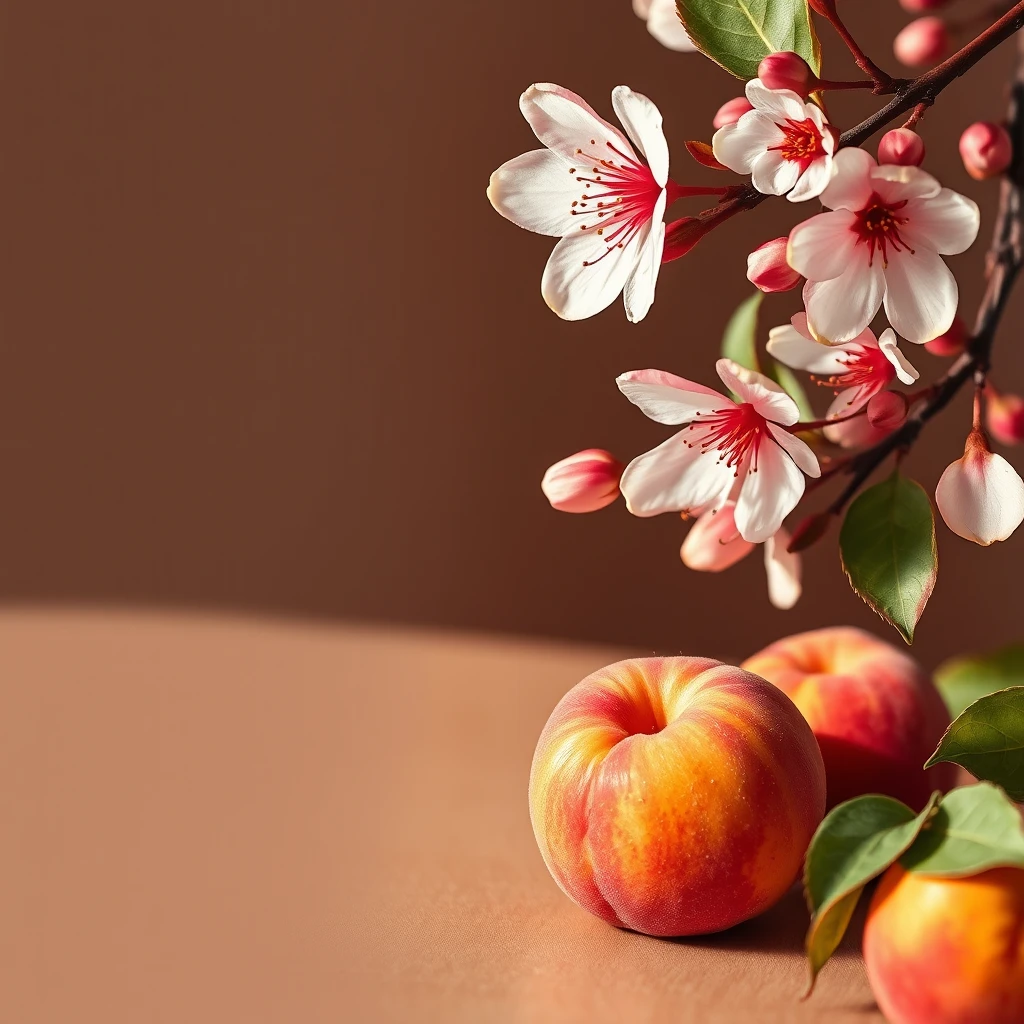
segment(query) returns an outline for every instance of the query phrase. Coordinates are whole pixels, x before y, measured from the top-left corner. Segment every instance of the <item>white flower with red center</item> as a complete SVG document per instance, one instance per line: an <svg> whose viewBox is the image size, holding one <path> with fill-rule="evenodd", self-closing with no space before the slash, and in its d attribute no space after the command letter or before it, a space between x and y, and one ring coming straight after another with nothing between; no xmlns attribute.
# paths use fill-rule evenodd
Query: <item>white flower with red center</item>
<svg viewBox="0 0 1024 1024"><path fill-rule="evenodd" d="M821 471L812 449L784 428L799 421L796 403L774 382L727 359L719 359L715 367L724 384L740 399L738 403L703 385L657 370L630 371L616 379L621 392L650 418L662 424L685 425L683 429L656 448L634 459L627 467L619 484L631 513L645 518L669 511L698 515L734 500L736 529L746 542L761 543L772 537L803 495L805 476L819 477Z"/></svg>
<svg viewBox="0 0 1024 1024"><path fill-rule="evenodd" d="M748 555L756 546L741 537L735 523L735 501L726 501L720 509L706 511L696 520L685 538L680 550L680 558L687 567L698 571L719 572L732 566ZM791 609L797 602L801 593L801 555L787 551L791 537L784 528L780 528L774 535L764 542L764 559L770 604L781 609Z"/></svg>
<svg viewBox="0 0 1024 1024"><path fill-rule="evenodd" d="M649 33L660 43L667 48L681 52L692 52L696 50L679 18L675 0L632 0L633 9L637 16L646 21Z"/></svg>
<svg viewBox="0 0 1024 1024"><path fill-rule="evenodd" d="M601 118L581 97L554 84L535 84L520 99L521 112L545 147L509 160L492 174L487 195L496 210L519 227L560 239L548 260L542 279L542 295L551 309L564 319L577 320L596 315L623 292L627 318L636 323L646 315L652 303L664 248L665 228L663 217L667 204L684 195L720 193L721 189L681 188L669 179L669 154L659 110L649 99L621 85L612 92L612 105L630 138Z"/></svg>
<svg viewBox="0 0 1024 1024"><path fill-rule="evenodd" d="M810 373L819 385L833 389L837 395L826 413L827 420L849 415L864 407L872 397L887 387L896 379L907 385L914 383L920 375L899 349L895 332L889 327L878 339L868 327L853 341L831 346L822 344L814 340L807 325L807 313L797 313L789 324L770 329L767 350L777 360L787 366Z"/></svg>
<svg viewBox="0 0 1024 1024"><path fill-rule="evenodd" d="M820 108L789 90L771 90L756 78L746 84L746 96L753 108L733 123L720 128L713 137L712 143L715 159L737 173L750 174L753 186L761 193L776 195L786 194L790 201L804 201L820 195L831 179L836 139Z"/></svg>
<svg viewBox="0 0 1024 1024"><path fill-rule="evenodd" d="M940 186L935 179L915 166L878 165L863 149L844 148L835 157L833 178L820 199L832 212L822 213L796 226L789 235L788 259L791 267L808 279L803 292L810 330L815 337L830 342L851 342L866 328L883 304L890 323L901 336L914 343L924 343L950 329L958 304L958 284L940 256L962 252L974 242L980 225L979 209L971 199Z"/></svg>

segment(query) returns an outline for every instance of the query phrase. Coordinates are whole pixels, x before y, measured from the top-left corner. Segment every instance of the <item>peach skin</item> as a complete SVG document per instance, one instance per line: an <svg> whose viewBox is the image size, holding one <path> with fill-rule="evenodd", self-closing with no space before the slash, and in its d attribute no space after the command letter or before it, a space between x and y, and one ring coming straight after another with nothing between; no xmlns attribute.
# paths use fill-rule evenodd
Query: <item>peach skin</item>
<svg viewBox="0 0 1024 1024"><path fill-rule="evenodd" d="M743 667L762 676L783 690L803 713L819 743L826 770L829 808L853 797L869 793L887 794L920 811L934 789L945 790L954 785L958 769L950 764L938 765L926 772L922 768L950 722L947 710L931 679L913 659L891 645L863 631L851 628L828 628L800 634L777 641L743 663Z"/></svg>
<svg viewBox="0 0 1024 1024"><path fill-rule="evenodd" d="M530 777L530 810L535 835L547 868L563 891L581 907L615 925L658 936L692 935L722 930L765 911L790 887L800 869L806 848L824 813L826 776L812 731L784 693L749 672L707 659L676 657L622 661L591 674L566 694L550 716L537 745Z"/></svg>
<svg viewBox="0 0 1024 1024"><path fill-rule="evenodd" d="M906 872L897 862L883 877L870 905L862 941L868 978L880 1008L890 1024L1020 1024L1024 1019L1024 869L1000 868L965 878L938 878Z"/></svg>

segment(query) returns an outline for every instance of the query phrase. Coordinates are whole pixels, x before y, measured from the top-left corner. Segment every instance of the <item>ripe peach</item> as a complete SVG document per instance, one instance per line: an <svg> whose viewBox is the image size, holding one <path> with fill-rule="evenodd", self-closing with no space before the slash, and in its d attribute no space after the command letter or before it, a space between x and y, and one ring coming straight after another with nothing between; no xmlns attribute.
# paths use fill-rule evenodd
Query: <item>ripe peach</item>
<svg viewBox="0 0 1024 1024"><path fill-rule="evenodd" d="M967 878L934 878L907 872L897 863L886 872L871 902L864 931L863 949L868 977L880 1009L891 1024L1017 1024L1024 1020L1024 869L998 868Z"/></svg>
<svg viewBox="0 0 1024 1024"><path fill-rule="evenodd" d="M819 743L826 770L829 808L864 793L881 793L895 797L919 811L934 789L946 790L955 783L957 768L949 764L938 765L926 772L921 769L949 723L948 711L930 678L914 660L890 644L854 628L829 628L799 634L778 641L742 663L745 669L757 673L783 690L803 713Z"/></svg>
<svg viewBox="0 0 1024 1024"><path fill-rule="evenodd" d="M721 930L766 910L789 888L799 871L807 845L824 812L824 769L812 733L790 700L776 688L748 672L707 659L676 657L623 661L599 670L576 685L556 706L538 742L530 777L530 810L535 835L547 867L562 890L581 907L615 925L654 935L690 935Z"/></svg>

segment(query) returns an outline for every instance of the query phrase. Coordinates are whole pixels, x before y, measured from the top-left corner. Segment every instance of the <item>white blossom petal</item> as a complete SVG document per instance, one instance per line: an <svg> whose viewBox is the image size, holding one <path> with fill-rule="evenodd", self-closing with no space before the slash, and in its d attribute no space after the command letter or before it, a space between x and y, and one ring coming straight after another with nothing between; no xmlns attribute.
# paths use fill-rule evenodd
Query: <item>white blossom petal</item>
<svg viewBox="0 0 1024 1024"><path fill-rule="evenodd" d="M616 383L624 396L652 420L666 425L678 425L690 422L697 414L733 408L734 404L730 399L703 385L660 370L647 369L630 371L617 377Z"/></svg>
<svg viewBox="0 0 1024 1024"><path fill-rule="evenodd" d="M748 81L745 87L746 98L755 109L763 113L776 122L781 122L789 119L800 121L807 117L805 101L796 93L790 90L773 90L764 85L757 77Z"/></svg>
<svg viewBox="0 0 1024 1024"><path fill-rule="evenodd" d="M798 421L800 413L795 402L778 384L764 375L745 368L729 359L719 359L716 363L716 369L721 379L730 390L740 398L741 402L749 403L757 413L769 420L785 425L789 425Z"/></svg>
<svg viewBox="0 0 1024 1024"><path fill-rule="evenodd" d="M794 188L787 193L787 199L792 202L801 202L820 196L831 180L833 169L832 158L819 158L812 162L800 176ZM830 139L830 134L825 136Z"/></svg>
<svg viewBox="0 0 1024 1024"><path fill-rule="evenodd" d="M835 343L851 342L867 327L881 306L886 284L879 259L869 264L866 252L861 252L838 277L822 281L806 281L803 297L810 328L816 337Z"/></svg>
<svg viewBox="0 0 1024 1024"><path fill-rule="evenodd" d="M666 205L666 194L663 190L655 207L652 222L645 230L645 237L640 246L635 267L624 287L624 302L627 318L632 323L640 322L647 314L655 298L655 291L663 254L666 227L663 218Z"/></svg>
<svg viewBox="0 0 1024 1024"><path fill-rule="evenodd" d="M925 200L911 200L902 213L908 218L905 233L907 242L913 247L925 245L941 254L950 255L963 252L976 240L980 225L980 212L976 203L967 197L944 187L932 198Z"/></svg>
<svg viewBox="0 0 1024 1024"><path fill-rule="evenodd" d="M737 528L744 539L754 543L763 543L779 530L784 520L798 503L805 490L805 477L792 459L776 444L766 439L760 446L757 453L757 469L746 473L737 501L735 515Z"/></svg>
<svg viewBox="0 0 1024 1024"><path fill-rule="evenodd" d="M772 436L778 444L793 460L802 472L813 478L819 478L821 471L817 458L812 449L801 439L783 428L769 422L767 427Z"/></svg>
<svg viewBox="0 0 1024 1024"><path fill-rule="evenodd" d="M872 194L873 189L870 179L870 173L876 165L874 160L865 150L855 147L846 147L839 150L833 158L833 176L828 186L821 195L821 200L824 205L832 209L844 209L856 211L862 209Z"/></svg>
<svg viewBox="0 0 1024 1024"><path fill-rule="evenodd" d="M793 269L812 280L823 281L838 277L849 268L857 245L857 236L853 230L857 214L846 210L838 210L813 216L794 227L790 233L787 251L787 260Z"/></svg>
<svg viewBox="0 0 1024 1024"><path fill-rule="evenodd" d="M577 158L577 149L598 150L592 154L604 157L609 141L628 156L635 157L635 152L623 133L603 119L577 94L551 83L538 83L529 87L520 97L520 109L539 140L564 159L571 162Z"/></svg>
<svg viewBox="0 0 1024 1024"><path fill-rule="evenodd" d="M620 84L612 91L612 103L614 111L631 139L645 157L656 182L664 188L669 174L669 151L663 128L663 119L660 110L649 98Z"/></svg>
<svg viewBox="0 0 1024 1024"><path fill-rule="evenodd" d="M675 0L633 0L634 11L642 18L646 20L649 33L660 43L667 48L679 52L694 52L696 48L679 19L676 7Z"/></svg>
<svg viewBox="0 0 1024 1024"><path fill-rule="evenodd" d="M888 320L898 334L913 343L922 344L949 330L955 316L958 303L958 290L955 278L942 259L934 250L922 246L914 252L903 251L890 254L889 262L884 272L885 284L885 308Z"/></svg>
<svg viewBox="0 0 1024 1024"><path fill-rule="evenodd" d="M878 347L895 369L898 379L903 383L907 385L913 384L921 375L899 349L895 332L889 327L882 334L878 340Z"/></svg>
<svg viewBox="0 0 1024 1024"><path fill-rule="evenodd" d="M936 503L947 526L959 536L984 546L1007 539L1024 520L1024 483L1010 464L1003 457L981 449L971 450L970 440L964 457L948 466L939 480L935 494Z"/></svg>
<svg viewBox="0 0 1024 1024"><path fill-rule="evenodd" d="M764 559L767 581L769 600L774 607L787 611L796 605L802 593L801 579L802 573L801 556L797 553L790 553L787 549L791 539L789 533L782 527L764 543Z"/></svg>
<svg viewBox="0 0 1024 1024"><path fill-rule="evenodd" d="M508 161L492 173L487 192L488 198L496 211L519 227L544 235L560 237L572 230L571 203L579 197L580 187L563 159L548 149L530 151Z"/></svg>
<svg viewBox="0 0 1024 1024"><path fill-rule="evenodd" d="M874 190L888 205L906 201L937 196L941 187L938 181L928 173L915 166L901 165L882 165L871 170L871 181Z"/></svg>
<svg viewBox="0 0 1024 1024"><path fill-rule="evenodd" d="M802 334L794 325L781 325L770 329L766 348L769 354L779 362L791 368L826 377L844 373L847 368L845 358L848 346L828 346L809 339Z"/></svg>
<svg viewBox="0 0 1024 1024"><path fill-rule="evenodd" d="M871 387L857 386L844 389L838 392L826 411L825 419L837 419L851 414L864 406L873 394L881 390L881 385L873 388ZM828 431L834 428L825 428L826 439L833 440Z"/></svg>
<svg viewBox="0 0 1024 1024"><path fill-rule="evenodd" d="M640 247L647 236L649 226L634 235L621 249L613 248L609 251L600 237L593 232L575 231L561 239L552 251L542 277L541 290L544 300L557 315L566 320L583 320L604 310L618 297L637 264Z"/></svg>
<svg viewBox="0 0 1024 1024"><path fill-rule="evenodd" d="M634 459L623 473L620 486L630 512L639 517L649 517L672 511L684 511L696 515L725 501L734 482L734 471L712 452L706 453L690 439L695 432L685 429L652 450Z"/></svg>
<svg viewBox="0 0 1024 1024"><path fill-rule="evenodd" d="M784 133L775 123L756 110L745 112L735 123L724 126L716 131L712 139L713 154L718 161L733 171L743 174L750 173L755 161L772 146L784 140Z"/></svg>
<svg viewBox="0 0 1024 1024"><path fill-rule="evenodd" d="M690 569L707 572L720 572L734 565L752 551L755 546L740 537L734 521L735 502L725 501L719 509L706 511L696 520L686 535L680 550L681 561Z"/></svg>
<svg viewBox="0 0 1024 1024"><path fill-rule="evenodd" d="M751 169L752 183L755 189L763 194L783 195L795 186L800 175L800 165L795 161L786 159L779 150L765 150L754 162Z"/></svg>

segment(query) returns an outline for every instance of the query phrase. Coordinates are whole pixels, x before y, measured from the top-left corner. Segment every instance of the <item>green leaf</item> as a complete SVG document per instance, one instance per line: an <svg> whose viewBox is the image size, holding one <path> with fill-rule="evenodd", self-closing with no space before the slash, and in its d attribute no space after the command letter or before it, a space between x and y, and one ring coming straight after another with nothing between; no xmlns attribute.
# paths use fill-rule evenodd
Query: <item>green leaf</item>
<svg viewBox="0 0 1024 1024"><path fill-rule="evenodd" d="M794 373L789 368L772 359L767 374L788 393L798 406L801 421L812 421L817 418L810 404L803 387Z"/></svg>
<svg viewBox="0 0 1024 1024"><path fill-rule="evenodd" d="M820 73L820 44L813 26L806 0L677 0L678 13L690 37L698 49L736 77L745 80L756 78L759 63L768 54L780 51L795 51L806 60L816 74Z"/></svg>
<svg viewBox="0 0 1024 1024"><path fill-rule="evenodd" d="M735 309L726 326L723 336L721 348L721 355L748 369L760 372L760 368L756 344L758 317L760 306L763 299L763 292L757 291L745 300Z"/></svg>
<svg viewBox="0 0 1024 1024"><path fill-rule="evenodd" d="M951 762L961 765L978 779L999 784L1015 801L1024 801L1024 687L1015 687L984 696L971 705L950 725L933 754L925 764L926 768L940 762Z"/></svg>
<svg viewBox="0 0 1024 1024"><path fill-rule="evenodd" d="M805 944L810 970L809 993L821 968L839 945L864 885L884 871L907 851L934 811L939 796L936 792L919 815L900 802L887 796L871 795L859 797L837 806L826 816L812 839L805 862L804 887L812 918Z"/></svg>
<svg viewBox="0 0 1024 1024"><path fill-rule="evenodd" d="M951 716L955 718L977 699L990 693L1013 686L1024 685L1024 645L1012 645L987 655L967 656L948 660L936 670L935 681L945 700Z"/></svg>
<svg viewBox="0 0 1024 1024"><path fill-rule="evenodd" d="M917 873L949 877L960 877L976 874L994 867L1007 866L1024 867L1024 831L1019 810L1001 789L987 782L951 790L941 801L936 815L901 860L904 867Z"/></svg>
<svg viewBox="0 0 1024 1024"><path fill-rule="evenodd" d="M913 642L914 629L934 588L937 574L937 556L932 508L927 494L919 484L900 475L898 469L889 479L863 492L848 509L840 534L840 549L843 567L854 589L865 602L899 631L908 644Z"/></svg>

